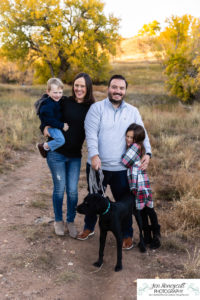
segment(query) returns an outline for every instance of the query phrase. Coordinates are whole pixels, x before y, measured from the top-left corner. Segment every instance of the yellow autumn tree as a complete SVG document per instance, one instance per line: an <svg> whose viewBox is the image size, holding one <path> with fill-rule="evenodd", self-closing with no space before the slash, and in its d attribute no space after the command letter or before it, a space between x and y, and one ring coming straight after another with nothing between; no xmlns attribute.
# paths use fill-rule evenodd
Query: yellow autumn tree
<svg viewBox="0 0 200 300"><path fill-rule="evenodd" d="M200 60L200 19L193 17L189 15L185 15L181 17L173 16L167 20L167 26L163 32L161 32L157 42L164 58L165 73L167 76L166 86L170 94L174 95L184 102L190 102L197 97L200 89L200 75L199 71L200 63L199 58Z"/></svg>
<svg viewBox="0 0 200 300"><path fill-rule="evenodd" d="M9 0L5 0L0 3L0 12L1 16L0 25L0 35L3 55L9 59L15 61L23 60L34 66L35 70L35 75L38 81L45 81L47 77L54 76L67 80L67 74L71 73L75 70L88 71L96 81L101 81L106 75L108 68L108 59L110 54L114 55L116 48L116 42L119 37L118 34L119 20L113 16L106 17L103 12L104 4L101 0Z"/></svg>
<svg viewBox="0 0 200 300"><path fill-rule="evenodd" d="M160 61L163 64L165 73L167 76L166 87L170 94L175 96L185 103L187 102L191 103L194 99L198 97L200 89L200 19L192 17L191 15L186 15L182 16L172 16L166 19L166 26L164 30L153 36L150 34L150 30L139 31L144 35L143 43L147 43ZM146 38L148 35L150 38Z"/></svg>
<svg viewBox="0 0 200 300"><path fill-rule="evenodd" d="M138 35L139 36L154 36L158 33L159 33L161 29L160 24L158 21L155 20L147 24L144 24L143 27L139 30Z"/></svg>

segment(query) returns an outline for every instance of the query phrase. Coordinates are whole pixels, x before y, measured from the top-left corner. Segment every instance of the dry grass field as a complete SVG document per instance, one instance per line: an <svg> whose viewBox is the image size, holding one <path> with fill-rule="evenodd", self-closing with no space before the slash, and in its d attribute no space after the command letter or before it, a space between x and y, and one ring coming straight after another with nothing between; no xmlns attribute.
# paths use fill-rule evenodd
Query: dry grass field
<svg viewBox="0 0 200 300"><path fill-rule="evenodd" d="M123 275L137 279L143 277L148 278L200 278L200 242L199 238L200 226L200 181L199 177L200 167L200 154L198 150L200 146L199 132L200 128L200 104L196 103L192 106L184 106L176 99L167 95L164 88L164 78L161 67L155 62L114 62L112 73L119 73L124 74L129 83L126 100L139 108L151 141L153 155L148 170L153 190L155 204L162 230L162 247L155 253L149 252L144 258L138 251L132 259L136 259L141 268L129 268L128 254L124 254L124 259L128 269ZM75 251L72 239L54 241L55 237L47 224L36 227L31 223L37 216L45 215L52 216L50 178L35 179L40 161L36 160L35 147L35 142L43 139L38 129L39 123L34 111L33 104L42 93L45 87L41 86L32 87L26 86L21 87L0 85L0 130L1 134L0 149L0 185L5 194L15 175L11 175L24 171L28 186L16 189L15 210L22 209L26 213L27 219L18 223L17 215L13 217L14 222L8 225L10 234L17 237L19 242L25 239L28 249L25 255L21 249L18 254L10 253L6 256L6 264L15 270L21 269L22 274L29 270L44 279L43 284L50 285L45 289L50 292L51 288L55 288L51 280L59 286L65 283L65 288L72 288L73 294L77 296L75 282L79 286L84 285L84 295L81 299L92 299L96 292L98 299L112 299L110 295L115 295L115 299L136 299L130 296L134 283L127 281L127 287L124 282L117 294L116 284L121 285L120 276L115 275L116 283L111 280L113 275L106 269L100 273L94 275L93 270L91 280L92 292L86 291L85 285L91 274L84 275L85 266L81 266L83 262L79 262L79 268L72 267L72 271L61 268L67 254L69 260L66 265L72 260L77 262L90 246L88 242ZM80 182L80 200L84 195L86 188L85 168L86 154L86 146L84 145L83 161ZM10 299L75 299L77 298L53 297L44 297L39 294L13 298L10 295ZM95 94L97 100L103 99L106 95L106 86L94 86ZM111 283L112 288L104 298L100 297L102 291L101 287L106 281ZM0 279L7 276L7 267L0 265ZM94 245L87 257L88 262L96 256ZM55 257L58 252L57 245L63 250L59 257ZM24 204L18 199L23 196L27 196ZM79 216L78 221L80 230L83 222ZM70 87L66 87L65 94L70 95ZM109 238L109 246L113 245L113 239ZM7 217L2 213L3 219L9 219L9 213ZM127 298L122 296L124 291L127 291ZM52 270L57 270L56 276ZM111 261L113 254L109 254ZM35 184L30 179L36 180ZM19 245L15 245L17 250ZM6 241L4 246L6 250Z"/></svg>

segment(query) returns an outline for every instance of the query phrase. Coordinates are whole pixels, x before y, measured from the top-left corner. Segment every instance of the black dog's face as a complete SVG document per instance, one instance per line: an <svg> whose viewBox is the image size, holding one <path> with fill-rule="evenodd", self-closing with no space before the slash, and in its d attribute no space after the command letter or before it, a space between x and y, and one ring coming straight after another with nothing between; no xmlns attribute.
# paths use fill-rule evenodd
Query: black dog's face
<svg viewBox="0 0 200 300"><path fill-rule="evenodd" d="M108 200L106 199L102 196L98 194L89 194L89 195L85 197L83 203L77 206L77 212L81 214L87 215L91 215L100 214L105 211L105 210L107 206Z"/></svg>

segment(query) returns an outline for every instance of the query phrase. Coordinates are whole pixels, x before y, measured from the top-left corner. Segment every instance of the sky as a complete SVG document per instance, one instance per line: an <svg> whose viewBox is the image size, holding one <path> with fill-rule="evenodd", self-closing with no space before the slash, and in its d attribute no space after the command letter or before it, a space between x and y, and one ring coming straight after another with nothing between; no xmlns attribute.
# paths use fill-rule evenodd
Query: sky
<svg viewBox="0 0 200 300"><path fill-rule="evenodd" d="M138 33L138 32L144 25L156 20L161 24L162 30L166 25L165 20L173 15L180 16L187 14L200 18L200 0L102 0L105 4L104 12L107 15L112 12L116 17L121 18L119 33L125 38L132 37Z"/></svg>

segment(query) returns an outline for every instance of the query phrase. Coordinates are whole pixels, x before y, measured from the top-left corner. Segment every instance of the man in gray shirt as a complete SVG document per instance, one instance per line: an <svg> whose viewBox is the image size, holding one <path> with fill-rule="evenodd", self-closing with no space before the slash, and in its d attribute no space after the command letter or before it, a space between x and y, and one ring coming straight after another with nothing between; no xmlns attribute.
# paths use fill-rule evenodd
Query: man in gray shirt
<svg viewBox="0 0 200 300"><path fill-rule="evenodd" d="M97 102L91 106L86 116L85 123L85 128L88 151L87 173L89 172L90 164L95 171L101 168L104 174L104 186L110 185L113 196L116 201L120 201L120 198L126 193L130 192L127 177L127 169L122 165L121 160L122 154L126 151L125 134L126 130L131 123L136 123L144 127L140 114L137 108L127 103L123 100L125 96L127 87L127 80L121 75L115 75L110 78L108 86L108 98L101 101ZM84 240L94 234L94 228L97 218L96 216L85 216L85 224L83 232L78 235L77 239ZM127 225L123 233L123 249L130 250L133 246L133 242L132 238L133 234L132 223L132 218L127 221ZM151 155L151 147L147 133L144 142L146 153L142 159L142 169L147 169Z"/></svg>

